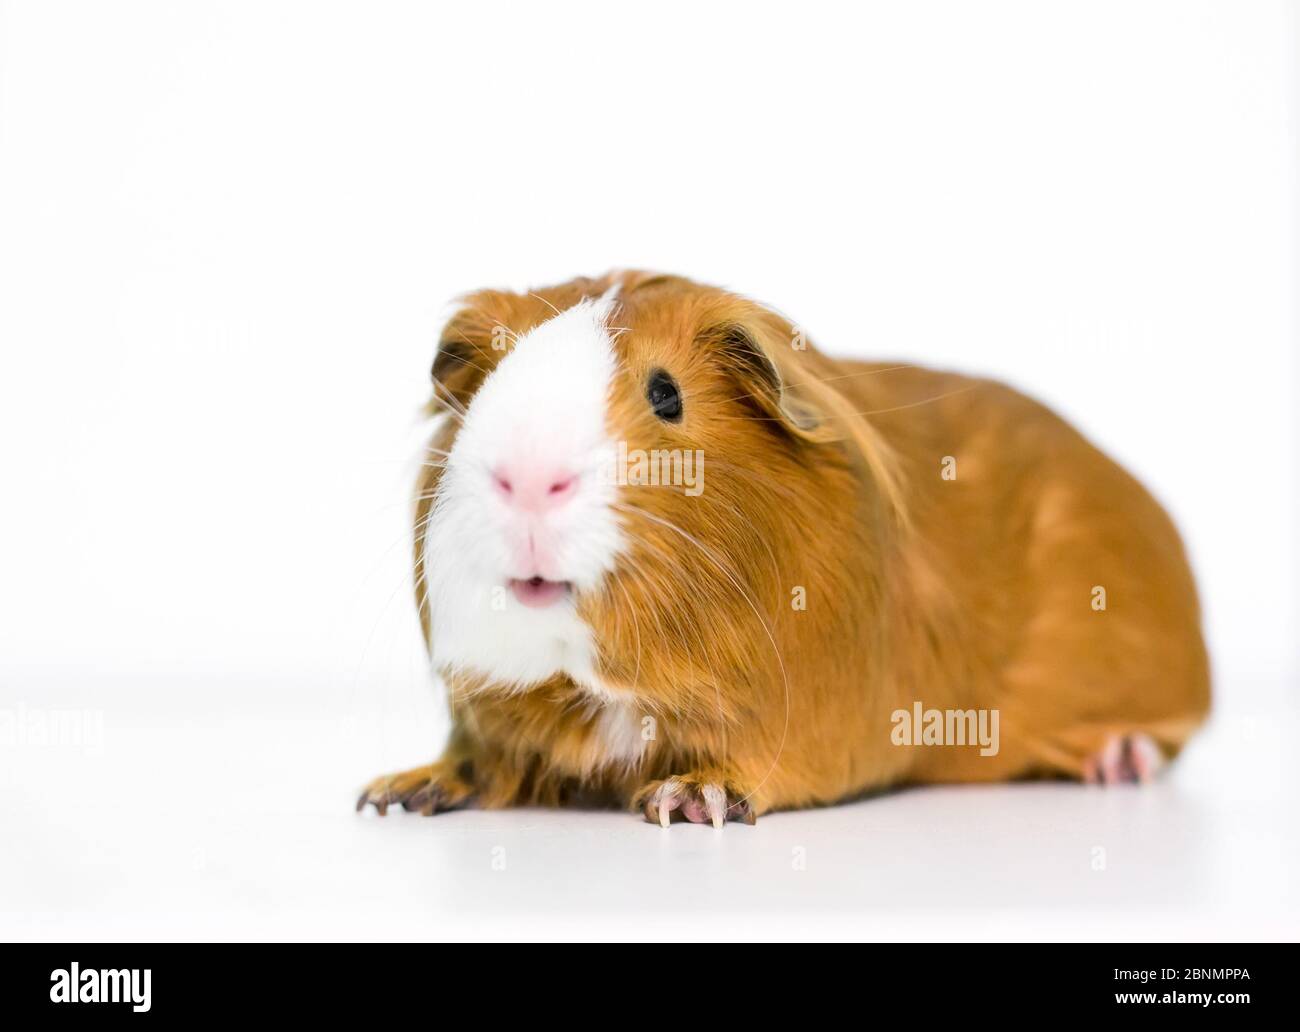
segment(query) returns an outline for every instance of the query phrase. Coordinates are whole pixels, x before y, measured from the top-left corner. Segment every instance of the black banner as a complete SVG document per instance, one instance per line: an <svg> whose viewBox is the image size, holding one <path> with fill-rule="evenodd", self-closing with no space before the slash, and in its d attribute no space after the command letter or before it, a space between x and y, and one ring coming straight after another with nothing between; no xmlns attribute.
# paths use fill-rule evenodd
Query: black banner
<svg viewBox="0 0 1300 1032"><path fill-rule="evenodd" d="M697 1007L714 983L725 998L707 1003L745 1013L765 993L780 992L789 1008L806 999L814 1017L833 1005L913 1014L922 1019L948 1015L982 1021L997 1016L1164 1014L1180 1022L1201 1014L1210 1020L1284 1016L1295 1010L1295 985L1283 947L1258 945L1095 946L939 945L875 946L867 957L857 951L833 960L828 974L817 975L812 954L782 962L782 971L751 972L734 948L704 945L699 952L672 945L624 946L630 952L616 963L556 971L554 947L513 964L490 963L471 974L469 954L448 964L445 946L179 945L40 945L13 948L18 957L4 966L0 978L6 1015L42 1022L168 1024L178 1018L235 1019L244 1016L374 1020L410 1018L413 1007L428 1009L428 1022L437 1025L445 1008L485 1007L485 1017L500 1017L503 1005L545 1004L553 1019L559 996L570 996L581 1013L596 999L624 996L629 1008ZM659 980L672 970L689 972L688 984L649 991L638 979ZM657 973L636 976L637 958ZM665 971L665 950L674 950L673 961Z"/></svg>

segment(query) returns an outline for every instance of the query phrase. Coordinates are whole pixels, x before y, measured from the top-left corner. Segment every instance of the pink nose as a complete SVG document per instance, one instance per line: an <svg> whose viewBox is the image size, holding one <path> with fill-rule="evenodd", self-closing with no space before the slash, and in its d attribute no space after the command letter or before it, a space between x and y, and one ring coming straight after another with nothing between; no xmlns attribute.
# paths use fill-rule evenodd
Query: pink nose
<svg viewBox="0 0 1300 1032"><path fill-rule="evenodd" d="M528 512L541 512L558 507L568 501L575 494L578 481L577 475L548 465L540 464L507 464L497 467L492 477L498 492L512 506Z"/></svg>

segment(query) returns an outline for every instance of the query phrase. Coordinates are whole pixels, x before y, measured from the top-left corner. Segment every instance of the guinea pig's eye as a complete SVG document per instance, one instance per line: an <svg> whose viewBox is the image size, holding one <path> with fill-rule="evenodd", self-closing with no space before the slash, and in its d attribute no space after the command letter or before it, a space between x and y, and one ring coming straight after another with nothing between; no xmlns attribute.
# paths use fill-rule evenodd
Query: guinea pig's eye
<svg viewBox="0 0 1300 1032"><path fill-rule="evenodd" d="M679 422L682 416L682 404L678 386L666 371L657 370L652 373L647 386L646 396L656 416L668 422Z"/></svg>

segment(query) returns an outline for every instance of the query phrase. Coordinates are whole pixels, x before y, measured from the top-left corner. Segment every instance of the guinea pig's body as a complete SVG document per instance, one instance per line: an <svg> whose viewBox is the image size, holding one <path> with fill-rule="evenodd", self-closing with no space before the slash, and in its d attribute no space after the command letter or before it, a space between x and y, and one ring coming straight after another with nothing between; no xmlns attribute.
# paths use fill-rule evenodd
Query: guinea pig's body
<svg viewBox="0 0 1300 1032"><path fill-rule="evenodd" d="M1178 751L1209 709L1209 676L1193 579L1172 522L1139 484L1048 409L997 383L901 365L833 361L814 349L789 322L743 298L676 278L625 272L523 295L488 291L471 297L445 331L434 370L440 422L416 494L416 592L434 665L449 687L454 731L440 761L372 782L360 801L432 812L468 805L612 803L643 809L652 820L750 820L768 810L830 803L893 785L1058 776L1098 782L1145 779Z"/></svg>

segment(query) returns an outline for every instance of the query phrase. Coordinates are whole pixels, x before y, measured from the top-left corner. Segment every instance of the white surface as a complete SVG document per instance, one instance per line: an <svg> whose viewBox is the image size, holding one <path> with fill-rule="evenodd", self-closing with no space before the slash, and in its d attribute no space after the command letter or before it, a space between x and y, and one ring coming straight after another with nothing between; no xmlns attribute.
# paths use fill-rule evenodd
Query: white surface
<svg viewBox="0 0 1300 1032"><path fill-rule="evenodd" d="M117 697L132 702L107 718L97 748L28 746L0 751L0 779L7 787L0 813L0 934L7 938L82 939L410 938L607 936L626 939L775 936L1016 938L1297 938L1300 930L1300 814L1294 804L1300 715L1223 714L1163 782L1147 789L1046 784L918 789L824 810L763 816L754 827L673 825L668 831L623 813L546 811L464 812L425 818L394 810L385 818L351 812L357 787L380 769L357 761L362 754L396 749L412 764L423 759L417 719L400 728L328 701L309 717L252 703L285 691L272 683L223 699L220 684L125 685ZM1093 870L1097 847L1104 849L1105 870Z"/></svg>
<svg viewBox="0 0 1300 1032"><path fill-rule="evenodd" d="M682 912L715 932L824 926L851 934L1294 934L1296 641L1297 23L1294 3L1188 3L590 4L0 3L0 573L0 720L85 705L104 718L103 752L0 744L0 935L430 935L603 926L634 938L682 929ZM731 286L782 308L830 352L949 365L1006 378L1058 408L1153 487L1183 528L1202 587L1222 721L1170 784L1149 793L1091 794L1060 786L918 792L726 831L658 830L610 815L469 814L424 821L352 819L351 794L369 776L428 759L442 730L420 654L408 583L406 506L433 343L446 302L468 288L552 282L614 266L660 268ZM1108 871L1089 871L1091 846L1108 848ZM490 870L492 846L507 848L507 872ZM794 846L807 845L807 871L789 869Z"/></svg>

